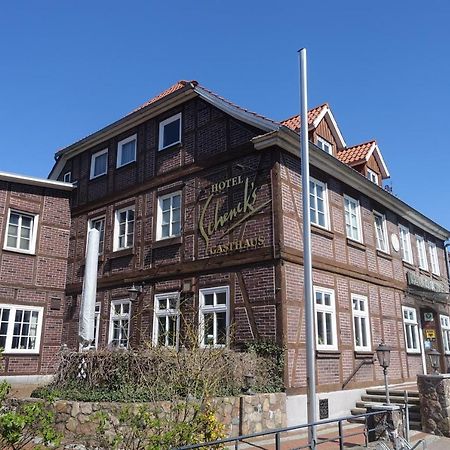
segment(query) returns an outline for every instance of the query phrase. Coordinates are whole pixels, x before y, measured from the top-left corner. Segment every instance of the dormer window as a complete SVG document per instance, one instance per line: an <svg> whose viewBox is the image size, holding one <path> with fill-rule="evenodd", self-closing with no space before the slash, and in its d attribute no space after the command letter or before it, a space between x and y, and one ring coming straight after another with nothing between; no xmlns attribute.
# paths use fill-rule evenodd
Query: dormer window
<svg viewBox="0 0 450 450"><path fill-rule="evenodd" d="M368 167L367 169L367 173L366 177L371 181L376 184L379 185L379 181L378 174L370 169Z"/></svg>
<svg viewBox="0 0 450 450"><path fill-rule="evenodd" d="M158 149L161 150L181 142L181 113L179 113L159 123L159 145Z"/></svg>
<svg viewBox="0 0 450 450"><path fill-rule="evenodd" d="M333 148L332 144L319 136L317 138L317 146L326 152L330 154L333 154Z"/></svg>

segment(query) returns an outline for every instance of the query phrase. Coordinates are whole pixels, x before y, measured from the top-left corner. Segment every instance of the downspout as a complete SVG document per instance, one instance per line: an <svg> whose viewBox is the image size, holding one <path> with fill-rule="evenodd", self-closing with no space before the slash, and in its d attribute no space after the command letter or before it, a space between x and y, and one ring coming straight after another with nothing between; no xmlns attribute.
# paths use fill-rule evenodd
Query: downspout
<svg viewBox="0 0 450 450"><path fill-rule="evenodd" d="M450 238L444 243L445 259L447 271L447 283L450 289L450 267L449 254L450 242Z"/></svg>

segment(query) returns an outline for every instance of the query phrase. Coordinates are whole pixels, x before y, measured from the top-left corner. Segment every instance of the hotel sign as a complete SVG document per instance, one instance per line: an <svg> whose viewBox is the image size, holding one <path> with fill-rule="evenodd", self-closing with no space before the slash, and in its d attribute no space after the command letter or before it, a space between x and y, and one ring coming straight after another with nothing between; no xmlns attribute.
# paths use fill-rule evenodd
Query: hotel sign
<svg viewBox="0 0 450 450"><path fill-rule="evenodd" d="M425 276L421 275L417 275L416 273L408 271L407 274L407 282L409 286L413 286L421 289L438 293L443 293L448 294L448 290L445 284L429 278Z"/></svg>
<svg viewBox="0 0 450 450"><path fill-rule="evenodd" d="M227 254L236 251L258 248L264 246L264 237L260 236L256 236L246 239L239 239L216 245L211 245L211 239L218 236L219 240L229 234L235 229L265 208L271 201L258 202L258 197L257 188L254 182L240 175L216 183L211 185L209 191L209 195L201 208L198 226L201 235L206 243L207 253L211 255ZM233 197L238 197L242 199L227 209L223 210L223 205L220 194L224 194L233 187ZM241 196L236 195L238 189L242 192Z"/></svg>

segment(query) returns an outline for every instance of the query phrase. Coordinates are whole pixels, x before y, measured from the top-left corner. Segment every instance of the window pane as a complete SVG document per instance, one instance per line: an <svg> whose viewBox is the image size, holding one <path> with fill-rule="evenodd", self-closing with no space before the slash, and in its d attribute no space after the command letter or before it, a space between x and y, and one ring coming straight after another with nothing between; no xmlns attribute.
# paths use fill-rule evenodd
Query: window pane
<svg viewBox="0 0 450 450"><path fill-rule="evenodd" d="M180 195L176 195L172 197L172 207L175 208L180 208L181 198L181 196Z"/></svg>
<svg viewBox="0 0 450 450"><path fill-rule="evenodd" d="M328 345L333 345L332 325L332 316L329 312L325 314L326 322L327 344Z"/></svg>
<svg viewBox="0 0 450 450"><path fill-rule="evenodd" d="M179 141L180 140L179 131L180 123L180 119L177 119L172 122L171 122L164 126L164 132L163 130L164 135L163 140L163 146L166 147L170 145Z"/></svg>
<svg viewBox="0 0 450 450"><path fill-rule="evenodd" d="M216 301L218 305L225 305L226 303L226 293L224 292L218 292L216 295Z"/></svg>
<svg viewBox="0 0 450 450"><path fill-rule="evenodd" d="M204 297L204 304L207 305L213 305L213 301L214 295L212 294L205 294Z"/></svg>
<svg viewBox="0 0 450 450"><path fill-rule="evenodd" d="M204 314L204 344L207 345L213 345L214 343L214 314Z"/></svg>
<svg viewBox="0 0 450 450"><path fill-rule="evenodd" d="M121 156L121 165L122 165L135 160L135 149L136 141L134 140L122 145Z"/></svg>
<svg viewBox="0 0 450 450"><path fill-rule="evenodd" d="M318 345L323 345L327 343L325 341L324 330L323 313L321 312L317 312L317 327Z"/></svg>
<svg viewBox="0 0 450 450"><path fill-rule="evenodd" d="M166 345L166 340L165 342L166 336L166 331L167 333L166 326L166 318L161 316L158 320L158 344L163 346Z"/></svg>
<svg viewBox="0 0 450 450"><path fill-rule="evenodd" d="M224 312L219 312L221 313L216 313L217 329L217 344L224 345L226 344L226 313Z"/></svg>

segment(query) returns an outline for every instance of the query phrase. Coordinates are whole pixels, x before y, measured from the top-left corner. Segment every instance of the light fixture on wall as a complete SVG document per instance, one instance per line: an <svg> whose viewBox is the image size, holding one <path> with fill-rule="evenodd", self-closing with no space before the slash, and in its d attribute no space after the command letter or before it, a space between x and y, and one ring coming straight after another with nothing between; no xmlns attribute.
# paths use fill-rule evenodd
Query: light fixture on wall
<svg viewBox="0 0 450 450"><path fill-rule="evenodd" d="M136 302L141 294L142 294L144 286L144 282L141 283L141 284L137 286L133 283L131 287L128 290L129 297L131 302Z"/></svg>
<svg viewBox="0 0 450 450"><path fill-rule="evenodd" d="M390 356L391 348L383 342L381 342L376 349L377 355L378 360L380 365L383 369L385 387L386 395L386 404L390 405L390 400L388 384L387 370L390 364Z"/></svg>
<svg viewBox="0 0 450 450"><path fill-rule="evenodd" d="M433 370L433 374L439 374L439 369L438 371L440 360L440 353L436 350L433 348L427 352Z"/></svg>

